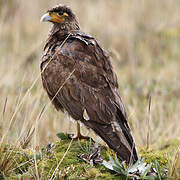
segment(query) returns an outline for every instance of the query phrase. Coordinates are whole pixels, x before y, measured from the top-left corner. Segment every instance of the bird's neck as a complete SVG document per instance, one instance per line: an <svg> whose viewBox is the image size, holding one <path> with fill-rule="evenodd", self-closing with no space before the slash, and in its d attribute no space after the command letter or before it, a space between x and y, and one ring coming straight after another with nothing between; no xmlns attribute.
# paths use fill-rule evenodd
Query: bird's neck
<svg viewBox="0 0 180 180"><path fill-rule="evenodd" d="M68 34L69 34L74 31L79 31L80 29L79 24L76 22L69 22L71 23L67 22L69 23L55 24L53 24L49 33L49 36L57 36L62 37L67 35Z"/></svg>

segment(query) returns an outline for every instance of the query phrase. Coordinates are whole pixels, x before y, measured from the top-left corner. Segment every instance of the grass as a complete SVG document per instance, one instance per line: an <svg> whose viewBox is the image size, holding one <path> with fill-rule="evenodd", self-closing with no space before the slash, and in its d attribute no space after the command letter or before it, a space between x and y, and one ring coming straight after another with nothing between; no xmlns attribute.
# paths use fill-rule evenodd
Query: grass
<svg viewBox="0 0 180 180"><path fill-rule="evenodd" d="M156 150L160 148L160 144L169 140L176 139L180 136L180 130L179 121L180 113L179 109L180 103L180 86L179 79L180 55L179 51L180 39L179 19L180 15L180 4L178 0L142 1L137 0L133 1L100 0L96 1L88 0L68 1L62 0L61 3L70 5L79 18L82 30L95 36L110 53L113 65L118 77L119 86L119 90L129 115L129 120L134 138L139 149L149 146L149 150L152 149ZM56 0L50 1L46 0L32 1L25 2L16 0L7 2L3 0L0 3L0 105L0 135L1 145L0 149L3 149L3 144L8 144L10 149L16 145L18 149L23 143L35 150L35 148L57 140L56 133L61 132L75 133L75 124L71 123L68 116L56 111L50 104L46 94L43 89L40 77L39 62L42 52L42 48L48 33L49 24L41 24L39 21L41 16L46 10L59 2ZM172 165L170 172L174 177L176 166L179 162L178 157L180 156L173 153L178 162ZM87 133L99 142L103 142L97 136L83 128L84 135ZM151 97L151 109L148 113L149 97ZM11 153L7 157L15 157L15 154ZM6 167L8 170L11 163ZM30 134L34 131L33 135Z"/></svg>
<svg viewBox="0 0 180 180"><path fill-rule="evenodd" d="M37 149L34 152L32 149L28 149L25 151L21 149L13 150L17 156L16 160L14 155L13 157L15 162L9 167L7 162L6 164L9 168L9 171L2 171L4 176L5 175L11 179L17 179L17 177L25 178L36 178L38 177L42 179L53 179L64 178L71 179L88 178L92 178L96 176L103 177L107 176L108 177L115 177L109 171L105 172L105 168L101 165L97 165L96 167L93 167L88 164L77 158L78 155L83 152L77 141L74 142L66 139L61 141L56 141L54 149L48 149L45 147L42 149ZM81 141L81 146L86 146L86 142ZM18 166L14 163L18 160L17 159L21 159L22 160L17 162ZM37 172L35 165L35 158L37 163ZM1 153L0 157L3 157L3 153ZM8 152L4 151L5 155ZM103 155L105 152L103 149Z"/></svg>
<svg viewBox="0 0 180 180"><path fill-rule="evenodd" d="M103 166L103 164L95 164L92 166L88 161L84 161L77 157L83 154L87 154L91 152L93 145L92 141L83 141L85 140L77 141L69 140L67 137L62 139L64 140L59 140L54 143L50 144L46 146L36 146L36 149L30 148L22 149L22 148L7 144L4 144L0 150L0 177L7 179L21 179L25 178L32 179L103 179L101 178L110 179L126 179L126 177L137 177L139 173L133 174L135 167L124 165L123 170L124 174L119 173L122 168L119 163L116 156L116 168L114 172L107 167ZM149 164L159 172L155 175L161 179L173 178L177 179L179 176L179 149L177 148L180 144L180 141L176 141L176 145L170 147L166 146L163 150L154 150L148 151L144 149L139 149L140 155L144 159L143 163L139 163L139 168L147 167ZM109 149L104 147L101 152L101 154L107 165L109 157L111 153L111 160L114 155ZM148 172L150 169L143 175L141 175L141 179L148 177ZM168 158L174 154L174 157ZM146 167L144 163L148 163ZM167 173L166 169L169 169L168 173ZM156 165L160 166L157 169ZM131 173L127 172L130 171ZM62 138L62 132L61 135Z"/></svg>

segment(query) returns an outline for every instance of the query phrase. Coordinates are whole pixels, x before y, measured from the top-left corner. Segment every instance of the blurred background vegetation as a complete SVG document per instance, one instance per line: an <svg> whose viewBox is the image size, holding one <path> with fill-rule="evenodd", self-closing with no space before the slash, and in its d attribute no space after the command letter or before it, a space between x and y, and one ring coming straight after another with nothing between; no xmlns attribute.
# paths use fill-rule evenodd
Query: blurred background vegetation
<svg viewBox="0 0 180 180"><path fill-rule="evenodd" d="M115 70L118 76L119 90L127 109L130 123L134 137L138 147L145 146L148 129L150 132L150 145L155 148L162 142L166 140L179 137L180 133L179 119L180 115L180 39L180 0L133 0L118 0L78 0L74 1L68 0L33 0L29 1L21 0L0 0L0 137L4 137L6 141L15 143L27 136L27 131L35 129L35 135L32 142L35 146L40 145L47 144L47 142L56 140L56 133L61 132L66 132L70 133L75 132L75 125L70 121L68 116L56 111L49 101L45 92L42 87L39 64L43 46L47 36L50 24L48 23L40 23L40 18L48 9L57 4L65 4L71 7L78 17L83 31L91 34L99 40L101 44L109 53ZM152 99L150 113L148 113L148 101L150 95ZM89 134L95 137L92 132L88 132L84 127L84 133ZM150 120L150 129L147 125L148 120Z"/></svg>

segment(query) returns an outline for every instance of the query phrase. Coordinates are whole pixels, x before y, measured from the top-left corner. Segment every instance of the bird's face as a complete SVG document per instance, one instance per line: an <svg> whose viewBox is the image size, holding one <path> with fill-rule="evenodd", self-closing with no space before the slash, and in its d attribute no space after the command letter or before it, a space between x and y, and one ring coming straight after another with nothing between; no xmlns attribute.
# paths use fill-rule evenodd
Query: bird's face
<svg viewBox="0 0 180 180"><path fill-rule="evenodd" d="M64 13L60 12L48 12L41 17L41 22L46 22L47 21L55 23L61 23L65 22L65 18L66 19L68 15L65 11Z"/></svg>
<svg viewBox="0 0 180 180"><path fill-rule="evenodd" d="M47 22L47 21L49 22L61 24L65 22L69 22L74 20L72 19L75 19L75 16L70 9L71 8L69 8L65 6L59 5L55 7L47 11L48 12L44 14L41 18L41 22Z"/></svg>

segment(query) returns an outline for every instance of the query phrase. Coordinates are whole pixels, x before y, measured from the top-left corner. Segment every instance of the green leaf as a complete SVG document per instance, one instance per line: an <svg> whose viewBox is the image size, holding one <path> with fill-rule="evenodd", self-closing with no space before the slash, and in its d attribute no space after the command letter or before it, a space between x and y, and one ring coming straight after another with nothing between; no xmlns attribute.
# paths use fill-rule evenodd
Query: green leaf
<svg viewBox="0 0 180 180"><path fill-rule="evenodd" d="M142 177L146 177L147 174L150 170L152 166L151 162L150 164L147 165L144 170L141 174Z"/></svg>
<svg viewBox="0 0 180 180"><path fill-rule="evenodd" d="M115 161L114 161L116 165L122 167L122 165L120 163L118 157L117 159L117 155L115 155Z"/></svg>
<svg viewBox="0 0 180 180"><path fill-rule="evenodd" d="M114 160L111 155L108 155L111 163L113 166L116 166L115 162L114 161Z"/></svg>
<svg viewBox="0 0 180 180"><path fill-rule="evenodd" d="M68 135L63 133L57 133L56 135L59 139L64 140L68 139Z"/></svg>
<svg viewBox="0 0 180 180"><path fill-rule="evenodd" d="M112 166L114 171L122 175L127 176L128 172L124 171L126 170L122 168L124 167L116 166Z"/></svg>
<svg viewBox="0 0 180 180"><path fill-rule="evenodd" d="M142 179L146 180L159 180L159 177L158 176L150 175L151 176L147 176Z"/></svg>
<svg viewBox="0 0 180 180"><path fill-rule="evenodd" d="M104 160L102 163L106 168L112 170L113 172L113 167L111 163Z"/></svg>
<svg viewBox="0 0 180 180"><path fill-rule="evenodd" d="M82 151L85 152L86 152L86 150L81 144L80 140L78 138L78 144Z"/></svg>
<svg viewBox="0 0 180 180"><path fill-rule="evenodd" d="M90 136L89 143L89 151L91 151L92 142L92 138Z"/></svg>
<svg viewBox="0 0 180 180"><path fill-rule="evenodd" d="M138 171L139 170L140 171L144 168L145 168L146 163L144 163L144 159L143 158L139 158L137 162L133 165L129 167L128 172L130 173L134 173Z"/></svg>
<svg viewBox="0 0 180 180"><path fill-rule="evenodd" d="M38 161L39 158L40 160L42 156L40 152L36 152L35 155L35 156Z"/></svg>
<svg viewBox="0 0 180 180"><path fill-rule="evenodd" d="M160 174L160 166L158 162L159 161L154 161L155 168L158 174Z"/></svg>
<svg viewBox="0 0 180 180"><path fill-rule="evenodd" d="M87 142L86 140L86 148L85 146L86 152L89 152L88 140Z"/></svg>

